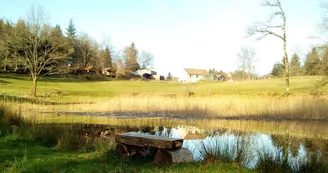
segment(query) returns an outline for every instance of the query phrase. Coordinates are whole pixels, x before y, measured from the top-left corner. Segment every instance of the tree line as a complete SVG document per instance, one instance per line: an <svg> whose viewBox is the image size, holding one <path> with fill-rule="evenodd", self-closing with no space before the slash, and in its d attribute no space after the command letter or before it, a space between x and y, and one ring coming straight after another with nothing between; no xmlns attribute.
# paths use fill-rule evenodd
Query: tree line
<svg viewBox="0 0 328 173"><path fill-rule="evenodd" d="M105 69L109 69L116 77L120 74L128 76L133 72L141 68L152 68L154 55L147 51L138 51L134 43L126 47L122 50L114 50L112 46L107 42L99 43L86 33L80 32L79 35L72 19L71 18L64 34L59 25L51 26L48 22L43 8L33 6L29 10L24 19L19 19L15 22L3 19L0 19L0 67L2 72L11 71L19 73L25 73L30 75L33 82L33 95L36 96L37 84L39 76L48 75L74 73L75 70L80 68L91 67L97 71Z"/></svg>
<svg viewBox="0 0 328 173"><path fill-rule="evenodd" d="M328 74L328 48L325 46L321 47L313 47L311 51L306 56L304 63L301 62L300 57L297 53L294 53L291 58L289 67L290 75L291 76L300 76L304 75L309 76L324 76ZM284 70L285 68L283 63L279 62L278 62L273 65L273 66L271 74L276 77L280 77L284 76L285 72Z"/></svg>

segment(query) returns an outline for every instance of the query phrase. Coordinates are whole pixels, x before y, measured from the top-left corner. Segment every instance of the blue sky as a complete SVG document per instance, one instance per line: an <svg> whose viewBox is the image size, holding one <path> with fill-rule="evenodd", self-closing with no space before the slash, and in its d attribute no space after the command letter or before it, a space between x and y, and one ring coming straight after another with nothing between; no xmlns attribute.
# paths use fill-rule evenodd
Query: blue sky
<svg viewBox="0 0 328 173"><path fill-rule="evenodd" d="M246 27L257 21L265 21L271 12L269 8L259 6L261 0L137 0L68 0L47 1L43 0L5 0L0 3L0 16L13 21L23 17L32 5L44 7L49 17L49 21L52 25L59 24L64 31L69 21L72 18L79 33L87 33L100 42L110 40L111 45L117 50L122 49L134 42L139 50L146 50L151 52L155 55L154 67L160 74L167 75L168 71L174 75L179 73L182 68L213 68L226 71L234 71L237 67L237 54L241 46L253 47L257 53L258 61L256 65L256 73L265 74L270 72L274 63L282 59L282 42L274 37L270 37L258 42L253 38L244 39ZM302 58L312 47L320 42L310 37L317 36L317 26L320 21L320 4L323 0L281 0L287 15L287 35L289 57L296 49L300 49Z"/></svg>

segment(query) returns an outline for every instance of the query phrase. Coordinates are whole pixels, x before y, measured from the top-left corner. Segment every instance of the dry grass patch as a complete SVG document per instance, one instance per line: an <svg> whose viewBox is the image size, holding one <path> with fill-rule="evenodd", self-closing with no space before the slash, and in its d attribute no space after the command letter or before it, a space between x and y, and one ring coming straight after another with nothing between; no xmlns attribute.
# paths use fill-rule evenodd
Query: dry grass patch
<svg viewBox="0 0 328 173"><path fill-rule="evenodd" d="M142 112L147 113L151 112L162 113L169 115L199 116L203 116L205 118L214 117L234 119L260 119L271 120L298 120L302 119L311 120L328 120L328 102L327 97L314 97L307 95L301 95L285 97L286 96L258 96L236 95L207 96L205 97L187 97L181 96L171 97L167 97L160 95L138 95L136 96L120 96L111 98L93 99L92 102L85 101L85 103L77 104L45 105L29 104L25 103L20 105L21 109L27 112L35 111L50 112L79 112L102 113L115 113L119 112L124 113Z"/></svg>

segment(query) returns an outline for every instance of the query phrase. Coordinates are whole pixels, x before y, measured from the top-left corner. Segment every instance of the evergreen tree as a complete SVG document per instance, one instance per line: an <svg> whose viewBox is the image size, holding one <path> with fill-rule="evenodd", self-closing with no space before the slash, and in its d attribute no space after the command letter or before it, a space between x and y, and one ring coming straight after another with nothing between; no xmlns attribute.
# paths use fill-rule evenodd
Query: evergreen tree
<svg viewBox="0 0 328 173"><path fill-rule="evenodd" d="M325 47L324 54L322 59L321 68L321 74L324 75L328 76L328 46L326 49Z"/></svg>
<svg viewBox="0 0 328 173"><path fill-rule="evenodd" d="M74 24L72 19L71 18L68 27L67 29L66 27L66 34L69 39L70 43L70 45L73 49L72 53L68 56L71 56L68 58L69 64L70 64L74 66L78 65L77 64L78 58L78 52L79 46L77 44L78 40L77 39L76 32L77 32Z"/></svg>
<svg viewBox="0 0 328 173"><path fill-rule="evenodd" d="M275 63L272 70L271 75L277 77L282 77L284 73L284 66L283 64L278 62L279 63Z"/></svg>
<svg viewBox="0 0 328 173"><path fill-rule="evenodd" d="M315 75L319 75L321 70L321 62L319 56L319 55L316 48L313 48L311 52L307 55L305 64L304 65L305 74L308 75L312 76Z"/></svg>
<svg viewBox="0 0 328 173"><path fill-rule="evenodd" d="M173 78L170 72L169 72L167 77L166 78L167 81L171 81Z"/></svg>
<svg viewBox="0 0 328 173"><path fill-rule="evenodd" d="M61 28L60 25L57 24L55 27L55 29L59 32L62 37L63 35L63 33Z"/></svg>
<svg viewBox="0 0 328 173"><path fill-rule="evenodd" d="M72 38L76 38L76 32L77 32L74 24L72 19L71 18L67 29L66 30L67 32L66 33L67 37Z"/></svg>
<svg viewBox="0 0 328 173"><path fill-rule="evenodd" d="M301 73L301 65L299 56L297 54L293 54L290 64L290 75L293 76L299 76Z"/></svg>

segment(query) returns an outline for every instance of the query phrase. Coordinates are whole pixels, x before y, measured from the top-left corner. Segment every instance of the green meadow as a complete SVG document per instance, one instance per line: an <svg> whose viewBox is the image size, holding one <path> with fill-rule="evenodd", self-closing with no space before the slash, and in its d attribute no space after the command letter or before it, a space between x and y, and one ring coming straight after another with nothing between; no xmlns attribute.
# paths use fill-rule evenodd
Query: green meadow
<svg viewBox="0 0 328 173"><path fill-rule="evenodd" d="M287 134L295 137L328 139L328 114L327 87L317 90L315 89L316 83L321 77L300 77L291 79L291 95L285 95L284 79L268 79L247 81L221 82L202 81L192 84L186 84L170 81L117 80L108 78L102 81L89 81L84 78L66 78L42 77L38 83L37 98L32 96L32 81L26 76L7 74L0 74L0 105L4 108L2 123L8 126L3 126L0 141L0 168L4 172L255 172L256 170L246 168L234 162L223 162L219 160L197 162L161 167L154 166L149 158L123 161L115 154L115 144L113 140L105 141L93 141L89 143L74 136L64 136L73 132L71 128L65 130L54 128L47 131L39 127L40 125L63 124L98 124L114 126L136 126L140 127L149 126L163 126L190 125L205 129L228 128L252 132L261 132L271 134L285 135ZM95 114L104 114L113 116L91 116ZM127 115L122 119L116 115ZM85 113L79 117L78 113Z"/></svg>
<svg viewBox="0 0 328 173"><path fill-rule="evenodd" d="M274 79L267 79L246 81L224 82L209 82L203 81L193 84L185 84L169 81L157 81L127 80L125 81L112 79L112 81L107 80L105 81L88 81L83 78L64 78L44 77L39 80L37 90L39 97L52 95L51 94L60 96L59 101L64 101L81 97L111 97L121 95L137 93L142 94L170 94L187 95L190 90L198 94L208 95L223 94L282 94L286 91L284 87L285 82L282 78ZM27 97L31 96L32 88L32 81L28 76L14 75L0 74L0 78L1 94L15 96L23 96ZM322 78L320 77L304 77L291 78L291 94L307 94L314 91L316 82ZM327 86L324 91L328 91Z"/></svg>

